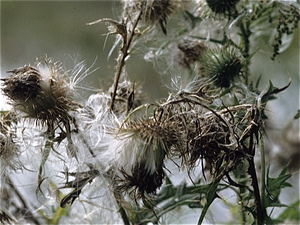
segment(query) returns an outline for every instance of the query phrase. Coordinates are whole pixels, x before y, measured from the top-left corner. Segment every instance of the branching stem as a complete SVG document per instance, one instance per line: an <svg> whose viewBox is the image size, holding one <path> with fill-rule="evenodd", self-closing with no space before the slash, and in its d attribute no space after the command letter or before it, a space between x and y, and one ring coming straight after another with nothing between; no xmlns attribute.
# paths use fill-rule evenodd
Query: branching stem
<svg viewBox="0 0 300 225"><path fill-rule="evenodd" d="M141 16L142 10L143 9L141 9L138 14L136 19L133 24L132 29L127 39L127 35L126 34L126 39L128 40L123 40L123 45L121 49L121 54L119 57L116 74L115 73L114 90L112 96L112 98L110 108L111 112L113 109L117 90L119 81L122 73L123 67L124 67L126 58L129 54L129 50L135 33L135 29Z"/></svg>

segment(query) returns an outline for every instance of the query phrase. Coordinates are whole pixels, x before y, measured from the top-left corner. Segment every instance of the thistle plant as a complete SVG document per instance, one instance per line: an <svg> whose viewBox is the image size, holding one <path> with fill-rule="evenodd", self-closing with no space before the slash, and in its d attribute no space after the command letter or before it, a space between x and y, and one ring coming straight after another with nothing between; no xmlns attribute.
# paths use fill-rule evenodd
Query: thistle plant
<svg viewBox="0 0 300 225"><path fill-rule="evenodd" d="M226 223L257 224L272 224L292 222L299 222L299 199L289 205L281 203L280 194L282 189L292 185L287 180L293 176L288 173L288 167L284 167L278 177L271 177L270 170L267 166L264 140L268 133L268 102L287 89L293 81L286 75L286 85L276 88L270 80L268 88L260 89L259 80L250 70L251 60L262 47L254 44L259 35L255 33L256 26L274 25L275 36L269 44L273 50L268 57L273 60L284 51L282 47L284 36L292 34L297 27L300 17L298 3L275 1L231 1L132 0L121 1L122 11L120 18L96 18L95 22L86 21L90 27L107 25L108 35L116 38L110 54L114 50L118 52L113 83L104 90L98 91L82 101L75 97L80 94L77 87L84 78L94 72L81 62L72 70L63 69L62 64L46 57L43 63L38 61L35 66L26 65L8 72L9 76L2 79L2 92L7 98L12 110L2 112L0 121L1 199L4 203L1 207L0 222L7 223L63 224L68 223L119 223L130 224L165 223L178 208L185 207L186 212L196 209L197 217L194 223L202 224L209 220L209 212L218 199L226 203L221 194L230 191L236 198L235 204L227 203L231 209L238 208L239 218L234 217ZM142 86L130 80L125 65L134 63L129 57L139 51L145 53L144 59L152 63L157 72L168 81L169 95L155 102L147 102ZM36 199L34 206L27 203L22 184L15 185L17 173L33 176L35 186L32 194ZM275 216L271 213L277 207L282 207L281 214ZM185 173L184 179L180 179L179 173ZM183 222L178 214L178 223ZM174 180L180 180L179 184L174 184Z"/></svg>

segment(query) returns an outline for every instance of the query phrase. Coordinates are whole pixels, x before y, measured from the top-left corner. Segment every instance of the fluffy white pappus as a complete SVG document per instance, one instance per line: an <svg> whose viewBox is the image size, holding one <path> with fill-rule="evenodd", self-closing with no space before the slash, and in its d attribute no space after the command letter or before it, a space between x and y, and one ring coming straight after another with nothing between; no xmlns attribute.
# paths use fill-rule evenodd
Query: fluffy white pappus
<svg viewBox="0 0 300 225"><path fill-rule="evenodd" d="M122 219L119 212L118 213L119 208L113 196L110 192L108 185L105 180L100 177L94 179L91 183L87 184L82 190L81 194L71 206L67 215L61 218L60 224L97 224L122 224Z"/></svg>
<svg viewBox="0 0 300 225"><path fill-rule="evenodd" d="M209 82L209 80L207 79L201 78L197 71L198 67L197 69L196 67L192 75L186 76L186 74L182 74L178 75L178 72L176 75L172 75L171 80L171 85L170 89L177 92L182 92L180 91L187 92L194 92L198 90L202 85Z"/></svg>
<svg viewBox="0 0 300 225"><path fill-rule="evenodd" d="M86 66L86 62L84 61L78 62L74 61L74 65L75 65L71 71L70 70L69 82L68 87L70 91L74 91L76 94L77 90L91 91L95 91L95 90L91 85L85 86L82 84L85 78L87 77L99 69L97 68L93 68L96 62L97 58L96 58L92 64L88 67Z"/></svg>
<svg viewBox="0 0 300 225"><path fill-rule="evenodd" d="M156 168L155 167L154 152L153 145L142 140L134 133L129 133L124 134L120 135L117 133L112 133L104 137L103 142L100 143L99 148L102 161L103 160L106 162L108 167L114 167L117 169L123 169L128 175L132 175L132 170L134 166L140 164L142 161L145 162L145 169L149 174L153 174Z"/></svg>
<svg viewBox="0 0 300 225"><path fill-rule="evenodd" d="M154 152L152 145L142 140L136 132L127 130L120 132L122 125L122 121L124 121L126 117L117 117L114 113L109 110L109 106L110 96L103 93L90 96L83 111L81 113L78 119L79 125L79 129L81 129L84 137L89 144L91 149L97 158L97 162L101 164L106 170L115 169L123 169L130 174L133 166L142 159L147 159L146 164L150 173L155 171Z"/></svg>
<svg viewBox="0 0 300 225"><path fill-rule="evenodd" d="M109 102L111 97L104 93L100 93L98 94L91 95L87 101L85 106L76 117L77 117L77 122L79 126L78 126L84 136L88 142L91 148L96 148L106 133L110 129L115 129L115 127L119 127L121 123L115 115L110 111L109 106Z"/></svg>

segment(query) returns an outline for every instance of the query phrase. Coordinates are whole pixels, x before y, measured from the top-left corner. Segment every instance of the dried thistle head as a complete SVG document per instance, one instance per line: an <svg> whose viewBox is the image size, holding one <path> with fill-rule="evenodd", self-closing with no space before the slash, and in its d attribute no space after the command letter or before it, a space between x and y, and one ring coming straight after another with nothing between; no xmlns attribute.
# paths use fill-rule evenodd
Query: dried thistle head
<svg viewBox="0 0 300 225"><path fill-rule="evenodd" d="M129 121L121 127L118 133L118 138L124 139L125 137L129 142L123 147L119 160L116 162L120 171L119 177L114 185L116 199L122 193L127 193L136 199L140 198L145 199L145 194L154 194L158 188L162 185L164 174L163 170L165 157L168 155L170 137L173 133L165 123L157 121L152 117L149 118L137 119Z"/></svg>
<svg viewBox="0 0 300 225"><path fill-rule="evenodd" d="M136 88L134 84L128 80L124 80L124 81L118 84L118 86L115 99L113 112L117 115L125 114L125 115L133 109L141 105L144 96L140 88L138 87ZM112 97L114 86L110 87L108 91Z"/></svg>
<svg viewBox="0 0 300 225"><path fill-rule="evenodd" d="M37 62L37 67L27 66L28 65L9 71L12 74L8 77L3 79L4 83L2 90L4 93L11 101L13 108L23 113L25 118L29 118L48 125L54 126L55 124L60 122L67 123L72 119L68 112L75 109L76 105L72 100L72 93L68 87L68 84L66 78L67 73L63 71L61 65L58 63L53 63L52 60L47 58L44 62L44 64Z"/></svg>
<svg viewBox="0 0 300 225"><path fill-rule="evenodd" d="M191 64L199 60L202 53L206 48L205 44L204 43L200 41L196 41L185 39L179 43L177 47L180 51L181 55L180 56L179 63L187 67L190 67Z"/></svg>
<svg viewBox="0 0 300 225"><path fill-rule="evenodd" d="M7 113L7 114L0 118L0 166L1 164L0 170L0 174L1 176L5 172L8 167L12 169L16 169L18 167L18 163L15 161L15 157L19 154L18 149L16 145L13 140L13 131L11 127L12 125L12 121L13 117L11 113Z"/></svg>
<svg viewBox="0 0 300 225"><path fill-rule="evenodd" d="M182 1L174 0L146 0L148 1L142 0L134 0L128 1L124 0L123 3L124 3L124 7L132 11L141 10L142 10L142 17L145 21L145 22L150 24L152 25L158 23L159 23L164 34L167 34L166 26L168 18L177 10L178 4Z"/></svg>
<svg viewBox="0 0 300 225"><path fill-rule="evenodd" d="M258 134L261 124L261 118L260 111L256 105L244 104L226 108L220 108L216 106L208 106L204 95L198 97L197 92L185 92L181 90L178 94L169 96L168 101L162 104L160 108L163 114L155 113L160 116L155 118L159 121L164 122L174 134L170 135L168 145L170 150L169 151L168 157L178 157L182 159L182 167L187 167L189 173L201 162L206 162L206 167L210 169L210 175L218 175L220 171L227 173L235 169L240 162L251 155L253 150L253 145L249 144L249 138L258 140Z"/></svg>
<svg viewBox="0 0 300 225"><path fill-rule="evenodd" d="M245 61L238 49L232 48L228 48L224 47L224 48L207 49L200 57L201 69L205 77L208 77L213 79L216 86L220 87L224 87L226 88L230 86L234 80L242 74L242 70L244 66Z"/></svg>
<svg viewBox="0 0 300 225"><path fill-rule="evenodd" d="M157 168L153 173L149 173L147 170L146 162L138 163L132 167L131 173L128 174L123 168L120 171L122 175L118 178L118 182L116 184L114 188L115 197L118 199L122 199L119 196L124 192L129 194L134 200L140 199L147 200L147 195L151 194L155 194L158 188L162 185L164 177L164 172L162 167Z"/></svg>

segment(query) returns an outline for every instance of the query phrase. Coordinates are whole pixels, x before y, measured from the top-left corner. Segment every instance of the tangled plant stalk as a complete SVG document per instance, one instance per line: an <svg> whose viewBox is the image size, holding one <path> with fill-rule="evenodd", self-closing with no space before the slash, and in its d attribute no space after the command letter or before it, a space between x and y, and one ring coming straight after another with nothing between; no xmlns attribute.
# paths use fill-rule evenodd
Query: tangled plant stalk
<svg viewBox="0 0 300 225"><path fill-rule="evenodd" d="M282 204L279 199L280 190L291 185L286 181L292 176L284 168L278 178L271 178L265 170L264 140L267 103L292 83L278 89L270 82L267 90L259 91L259 81L249 71L250 62L260 47L251 44L255 34L255 25L277 22L277 33L271 44L274 50L269 57L274 59L280 53L283 34L290 35L297 26L300 18L298 3L267 2L229 1L131 0L122 2L123 8L122 17L115 19L107 18L88 23L87 25L108 24L109 35L116 35L116 43L113 48L119 46L114 82L108 90L91 95L83 102L76 102L76 84L92 72L82 62L70 71L63 70L60 63L48 58L42 63L38 61L35 67L30 65L9 71L10 75L2 80L3 84L2 90L12 107L11 112L3 112L0 122L2 197L5 203L1 209L0 221L4 223L26 222L55 224L72 222L79 223L84 222L76 214L84 212L84 219L92 223L119 223L130 224L163 223L177 207L185 206L189 209L198 209L198 225L203 223L211 206L224 190L232 190L238 198L242 224L265 224L278 223L298 218L273 217L269 209L278 206L288 207L282 215L289 213L292 207ZM163 100L146 104L141 88L129 80L126 69L126 63L131 63L129 57L137 49L146 46L150 50L144 57L146 61L153 62L158 72L171 74L172 92ZM37 175L35 196L40 206L28 206L11 178L18 170ZM177 175L171 165L187 174L181 185L173 185L171 177ZM255 155L260 148L262 173L258 173ZM11 187L24 206L18 205L12 195L5 195ZM172 19L182 22L177 27ZM28 212L23 215L17 214L24 209Z"/></svg>

